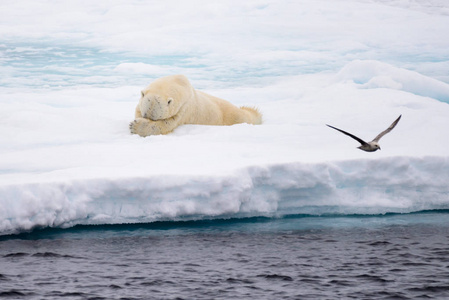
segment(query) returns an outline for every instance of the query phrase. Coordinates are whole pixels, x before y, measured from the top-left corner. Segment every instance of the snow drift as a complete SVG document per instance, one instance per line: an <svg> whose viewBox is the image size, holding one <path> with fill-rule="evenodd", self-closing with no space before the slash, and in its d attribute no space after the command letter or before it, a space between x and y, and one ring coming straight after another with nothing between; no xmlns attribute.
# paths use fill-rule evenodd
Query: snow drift
<svg viewBox="0 0 449 300"><path fill-rule="evenodd" d="M254 101L264 113L265 124L257 126L245 124L222 127L191 125L181 126L170 135L142 138L128 133L127 124L132 118L135 99L123 100L135 88L105 89L90 89L82 91L57 91L45 94L45 99L36 104L33 100L15 100L26 98L23 93L11 94L2 113L2 134L10 138L2 141L0 200L0 232L4 234L48 226L72 226L78 224L128 223L174 220L260 216L279 216L287 214L377 214L449 208L449 165L446 145L439 137L449 135L449 105L419 94L442 93L441 86L428 79L415 93L384 87L361 86L341 75L356 66L351 78L372 76L372 68L357 67L365 62L353 62L337 74L297 76L260 89L215 91L231 98L246 98L244 93L265 94L268 99L279 90L283 98ZM326 127L324 123L331 123L368 139L385 129L401 113L403 118L395 129L381 140L382 151L367 153L355 149L357 142ZM422 75L400 70L370 61L366 63L378 69L384 69L384 76L394 78L399 71L404 82L420 79ZM309 83L299 97L297 88L303 81ZM66 99L65 105L54 106L63 95ZM360 75L363 68L367 74Z"/></svg>
<svg viewBox="0 0 449 300"><path fill-rule="evenodd" d="M406 213L415 211L449 208L447 184L449 180L449 161L444 158L417 158L394 157L377 160L361 160L316 164L296 163L240 169L228 175L212 176L152 176L145 178L109 178L85 180L76 180L68 182L32 183L17 185L1 186L2 208L0 215L0 226L2 234L19 232L37 227L56 226L66 227L78 224L114 224L148 222L164 220L183 220L259 216L279 216L291 214L382 214L388 212Z"/></svg>

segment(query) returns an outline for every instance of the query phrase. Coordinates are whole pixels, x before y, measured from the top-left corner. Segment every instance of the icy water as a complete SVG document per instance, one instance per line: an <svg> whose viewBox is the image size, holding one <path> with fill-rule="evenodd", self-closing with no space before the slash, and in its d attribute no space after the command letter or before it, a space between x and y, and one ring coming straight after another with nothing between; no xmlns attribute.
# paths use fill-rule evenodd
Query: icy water
<svg viewBox="0 0 449 300"><path fill-rule="evenodd" d="M14 236L3 236L0 241L0 296L9 299L307 299L443 299L449 296L449 211L434 211L411 214L397 214L377 216L329 216L325 217L295 216L280 218L259 218L180 222L158 222L150 224L101 226L79 226L69 229L46 229Z"/></svg>

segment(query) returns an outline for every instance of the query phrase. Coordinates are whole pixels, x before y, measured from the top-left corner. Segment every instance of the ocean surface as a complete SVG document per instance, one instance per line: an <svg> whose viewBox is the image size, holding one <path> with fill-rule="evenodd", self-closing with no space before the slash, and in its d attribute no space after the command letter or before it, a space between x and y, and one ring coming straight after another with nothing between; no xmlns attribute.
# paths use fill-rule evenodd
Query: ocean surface
<svg viewBox="0 0 449 300"><path fill-rule="evenodd" d="M68 229L45 229L0 238L0 297L7 299L444 299L449 297L449 211L426 211L421 213L366 216L321 216L294 215L281 218L256 218L177 222L159 222L148 224L87 226L78 226Z"/></svg>

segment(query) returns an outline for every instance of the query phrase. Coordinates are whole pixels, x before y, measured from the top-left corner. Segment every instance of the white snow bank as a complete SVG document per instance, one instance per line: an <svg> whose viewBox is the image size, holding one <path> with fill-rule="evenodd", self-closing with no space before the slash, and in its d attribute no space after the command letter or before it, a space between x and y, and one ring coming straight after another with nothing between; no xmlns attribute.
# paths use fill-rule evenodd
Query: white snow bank
<svg viewBox="0 0 449 300"><path fill-rule="evenodd" d="M147 74L153 78L180 72L196 79L230 82L246 86L267 77L313 73L330 70L336 71L349 62L358 59L372 59L384 61L448 82L449 19L447 13L449 6L446 0L419 1L343 0L330 2L326 0L280 1L276 0L226 1L193 0L189 1L171 0L162 2L133 0L90 1L82 0L69 3L53 1L43 2L23 0L19 1L0 1L0 72L0 84L17 87L28 85L37 87L47 85L53 87L84 84L109 85L134 84Z"/></svg>
<svg viewBox="0 0 449 300"><path fill-rule="evenodd" d="M355 84L344 78L372 78L372 69L388 69L384 76L393 81L400 72L402 82L410 82L421 75L389 67L379 62L366 62L372 68L353 67L365 64L358 61L350 64L337 74L319 74L285 77L274 84L259 88L242 88L206 91L241 105L257 105L264 114L264 124L259 126L244 124L222 127L189 125L181 126L169 135L143 138L128 133L128 124L132 119L140 87L102 88L33 92L9 90L0 94L1 107L0 123L0 234L14 233L40 226L71 226L77 224L96 224L264 215L341 213L345 214L362 213L408 212L425 209L449 208L448 140L441 137L449 136L449 104L402 89ZM401 113L403 117L396 128L381 140L382 151L367 153L356 149L358 142L324 125L330 124L349 131L369 141L388 126ZM436 82L424 77L421 90L433 95L442 90Z"/></svg>
<svg viewBox="0 0 449 300"><path fill-rule="evenodd" d="M449 103L449 84L437 80L420 74L416 72L395 67L385 63L381 63L377 61L354 61L345 66L338 74L337 77L340 80L351 80L361 88L386 88L400 90L416 94L422 96L430 97L442 101Z"/></svg>
<svg viewBox="0 0 449 300"><path fill-rule="evenodd" d="M430 157L422 158L392 157L375 160L355 160L314 164L296 163L251 167L236 170L231 173L212 176L197 176L175 175L121 178L107 178L1 186L0 190L3 208L0 212L0 223L1 233L12 233L31 229L37 226L70 226L78 224L107 224L149 222L160 220L176 220L258 216L276 216L290 214L380 214L388 212L407 212L431 209L449 208L447 183L449 179L449 162L447 158Z"/></svg>

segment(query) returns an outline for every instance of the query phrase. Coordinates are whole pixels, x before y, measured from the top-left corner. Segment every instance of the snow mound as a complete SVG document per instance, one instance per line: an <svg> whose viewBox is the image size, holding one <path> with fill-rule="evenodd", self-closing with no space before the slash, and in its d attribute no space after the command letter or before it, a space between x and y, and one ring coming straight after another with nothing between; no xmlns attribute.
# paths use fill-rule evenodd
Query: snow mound
<svg viewBox="0 0 449 300"><path fill-rule="evenodd" d="M207 91L215 95L229 99L237 105L257 105L264 114L264 123L260 125L211 126L183 125L168 135L143 138L129 134L128 129L138 97L139 87L69 89L36 93L17 91L1 95L4 108L1 113L0 200L0 234L16 233L39 227L67 227L79 224L109 224L257 216L280 216L288 214L377 214L449 208L449 165L446 140L440 136L449 136L449 104L428 97L444 92L444 86L424 76L378 62L354 61L335 74L316 74L285 77L271 85L258 88L243 88ZM385 129L400 114L404 115L397 127L381 140L382 151L367 153L356 149L357 142L325 126L327 122L367 139ZM413 92L402 87L419 79L422 85ZM374 84L380 73L384 79L382 88Z"/></svg>
<svg viewBox="0 0 449 300"><path fill-rule="evenodd" d="M152 176L144 178L100 178L92 180L81 180L1 186L0 191L3 208L0 212L0 234L15 233L39 227L65 227L81 224L111 224L148 222L164 220L190 220L258 216L279 216L291 214L381 214L389 212L406 213L416 211L449 208L447 184L449 180L449 160L445 158L428 157L422 159L402 157L395 157L379 160L358 160L312 164L297 163L250 167L215 176Z"/></svg>
<svg viewBox="0 0 449 300"><path fill-rule="evenodd" d="M449 103L449 84L437 80L420 74L416 72L395 67L386 63L375 61L365 61L357 60L346 65L337 75L337 80L350 80L357 84L359 88L384 88L400 90L422 96L433 98L444 102Z"/></svg>

